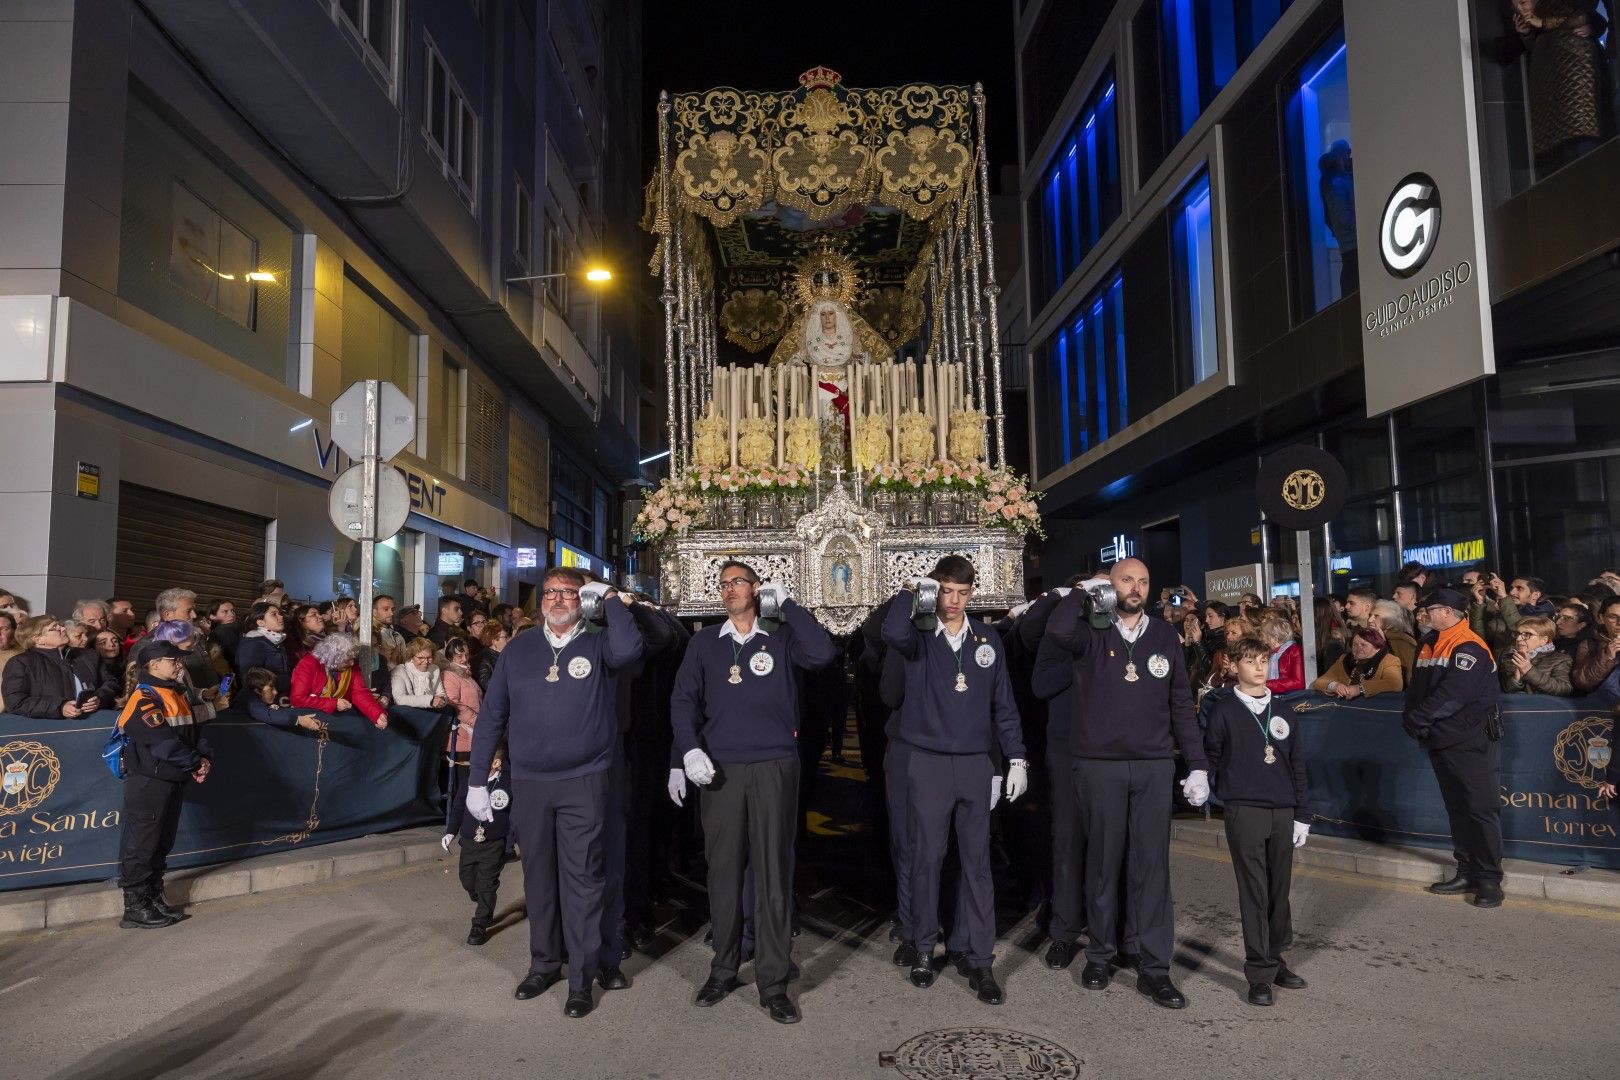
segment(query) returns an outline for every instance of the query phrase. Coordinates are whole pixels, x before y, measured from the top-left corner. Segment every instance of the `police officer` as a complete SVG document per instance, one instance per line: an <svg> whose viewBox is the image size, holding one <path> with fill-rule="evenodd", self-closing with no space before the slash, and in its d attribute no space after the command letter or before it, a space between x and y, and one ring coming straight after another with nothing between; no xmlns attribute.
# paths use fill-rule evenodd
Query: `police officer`
<svg viewBox="0 0 1620 1080"><path fill-rule="evenodd" d="M1167 621L1148 618L1144 609L1150 585L1146 564L1134 558L1115 563L1106 582L1095 579L1067 595L1048 621L1047 637L1074 657L1074 689L1070 733L1081 825L1085 840L1084 894L1089 938L1081 985L1098 990L1108 987L1119 927L1121 867L1128 861L1127 896L1139 945L1137 989L1163 1008L1183 1009L1187 1001L1168 976L1174 941L1174 913L1170 895L1168 853L1176 747L1193 770L1181 788L1192 806L1203 805L1209 794L1207 766L1179 637ZM1089 588L1111 584L1118 606L1108 615L1095 606Z"/></svg>
<svg viewBox="0 0 1620 1080"><path fill-rule="evenodd" d="M911 841L910 928L916 953L909 973L913 984L924 989L934 983L933 949L939 924L940 876L954 822L965 903L954 915L966 934L967 951L947 954L983 1003L1000 1005L1005 997L991 970L996 933L989 845L989 811L1000 796L1002 778L990 756L996 742L1009 763L1005 794L1011 802L1028 789L1028 769L1019 718L1007 671L1005 648L997 631L966 615L975 579L973 564L959 555L941 557L929 576L938 584L938 621L930 633L919 632L904 594L891 603L883 628L884 641L905 662L905 694L894 736L895 746L905 745L905 782Z"/></svg>
<svg viewBox="0 0 1620 1080"><path fill-rule="evenodd" d="M756 981L761 1003L775 1022L797 1023L801 1014L787 993L791 963L791 901L799 775L796 741L800 723L796 670L816 670L832 662L839 653L833 641L806 610L789 599L782 585L762 584L748 564L733 560L722 564L717 577L727 621L697 633L687 645L671 700L674 747L685 777L700 788L699 806L708 863L707 881L715 952L709 977L693 1000L698 1007L711 1007L741 985L736 977L742 950L741 909L745 866L752 868L756 891ZM760 624L759 597L768 597L785 621L769 629ZM684 799L684 786L671 777L671 797Z"/></svg>
<svg viewBox="0 0 1620 1080"><path fill-rule="evenodd" d="M530 969L514 993L519 1000L532 999L561 979L558 921L569 961L569 990L564 1015L583 1018L594 1007L590 983L597 973L605 883L603 834L608 810L608 786L617 737L616 693L619 674L640 658L644 641L628 609L631 598L611 599L605 584L587 584L576 570L554 566L542 580L543 633L518 635L502 652L480 711L469 762L468 812L482 822L494 819L487 781L495 750L505 741L512 799L511 823L520 847L530 934ZM582 620L582 598L604 606L606 630Z"/></svg>
<svg viewBox="0 0 1620 1080"><path fill-rule="evenodd" d="M1492 909L1502 904L1502 840L1499 817L1500 773L1499 683L1491 650L1467 622L1468 601L1457 591L1439 587L1419 601L1434 634L1421 647L1406 694L1402 726L1428 752L1450 820L1457 870L1450 879L1430 885L1429 891L1439 894L1474 893L1473 905Z"/></svg>

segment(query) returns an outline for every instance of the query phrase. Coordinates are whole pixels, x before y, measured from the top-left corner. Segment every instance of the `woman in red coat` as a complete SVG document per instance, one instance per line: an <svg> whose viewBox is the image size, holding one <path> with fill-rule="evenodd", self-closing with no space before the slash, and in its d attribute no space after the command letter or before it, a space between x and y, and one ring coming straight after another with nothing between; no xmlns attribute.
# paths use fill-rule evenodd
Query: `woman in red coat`
<svg viewBox="0 0 1620 1080"><path fill-rule="evenodd" d="M298 661L292 672L290 697L293 708L310 708L329 714L338 714L357 709L378 729L387 728L388 718L384 707L370 691L356 663L358 648L355 637L347 634L330 634L315 645L313 651Z"/></svg>
<svg viewBox="0 0 1620 1080"><path fill-rule="evenodd" d="M1285 614L1269 613L1261 620L1261 635L1271 649L1270 674L1266 684L1269 691L1275 694L1287 693L1304 689L1304 668L1302 651L1297 641L1292 621Z"/></svg>

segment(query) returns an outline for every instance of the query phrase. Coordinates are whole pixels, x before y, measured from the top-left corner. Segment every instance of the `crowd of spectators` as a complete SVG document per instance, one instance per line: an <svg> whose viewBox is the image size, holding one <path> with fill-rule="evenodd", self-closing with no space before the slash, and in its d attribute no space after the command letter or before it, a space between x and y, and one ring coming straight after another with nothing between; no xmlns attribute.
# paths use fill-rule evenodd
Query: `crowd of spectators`
<svg viewBox="0 0 1620 1080"><path fill-rule="evenodd" d="M1370 588L1356 587L1341 595L1315 598L1313 609L1317 676L1310 688L1347 700L1403 691L1410 678L1427 624L1420 599L1433 589L1451 584L1470 598L1469 627L1490 645L1504 691L1568 697L1597 696L1620 701L1620 570L1605 569L1577 592L1554 594L1542 578L1526 574L1505 579L1486 567L1469 568L1450 581L1444 572L1413 563L1405 566L1387 598ZM1227 655L1228 646L1249 635L1265 641L1270 649L1268 688L1280 694L1305 688L1300 612L1297 600L1284 595L1267 604L1251 593L1234 604L1199 601L1190 588L1162 589L1156 614L1178 628L1189 673L1199 690L1236 685L1236 672Z"/></svg>

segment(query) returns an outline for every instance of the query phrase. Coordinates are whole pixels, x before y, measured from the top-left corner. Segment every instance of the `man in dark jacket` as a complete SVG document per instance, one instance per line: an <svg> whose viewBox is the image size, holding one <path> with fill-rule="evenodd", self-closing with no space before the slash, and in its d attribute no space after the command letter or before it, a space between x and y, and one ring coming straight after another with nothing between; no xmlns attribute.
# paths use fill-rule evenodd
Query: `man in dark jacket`
<svg viewBox="0 0 1620 1080"><path fill-rule="evenodd" d="M24 620L17 632L17 642L26 650L8 662L0 679L0 698L7 712L39 719L75 718L111 706L119 690L117 672L111 671L94 650L69 648L64 627L54 616L43 615Z"/></svg>
<svg viewBox="0 0 1620 1080"><path fill-rule="evenodd" d="M1499 815L1500 743L1492 726L1498 723L1499 682L1491 650L1467 624L1468 603L1460 593L1446 587L1432 591L1421 602L1436 636L1424 642L1407 689L1402 726L1428 752L1451 823L1457 870L1451 879L1430 886L1430 891L1441 894L1475 892L1474 906L1491 909L1502 904L1502 840Z"/></svg>

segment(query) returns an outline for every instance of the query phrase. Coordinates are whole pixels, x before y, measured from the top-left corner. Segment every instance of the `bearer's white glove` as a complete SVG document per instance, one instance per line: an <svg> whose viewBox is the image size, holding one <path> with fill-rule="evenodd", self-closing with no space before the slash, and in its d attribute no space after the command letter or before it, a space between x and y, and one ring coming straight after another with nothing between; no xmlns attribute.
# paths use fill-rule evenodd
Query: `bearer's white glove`
<svg viewBox="0 0 1620 1080"><path fill-rule="evenodd" d="M1028 783L1027 762L1020 759L1010 761L1006 785L1006 795L1009 803L1016 801L1020 796L1028 790Z"/></svg>
<svg viewBox="0 0 1620 1080"><path fill-rule="evenodd" d="M469 813L477 820L485 822L494 822L494 816L488 786L473 786L468 789L466 800L466 807Z"/></svg>
<svg viewBox="0 0 1620 1080"><path fill-rule="evenodd" d="M991 797L989 806L992 811L998 804L1001 798L1003 783L1003 777L998 774L992 777Z"/></svg>
<svg viewBox="0 0 1620 1080"><path fill-rule="evenodd" d="M760 599L767 600L775 605L776 610L780 612L784 603L790 598L789 591L785 585L774 581L762 583L758 589L758 595Z"/></svg>
<svg viewBox="0 0 1620 1080"><path fill-rule="evenodd" d="M455 834L446 833L441 838L441 846L444 851L448 852L455 837Z"/></svg>
<svg viewBox="0 0 1620 1080"><path fill-rule="evenodd" d="M1293 847L1298 848L1305 846L1311 826L1305 822L1293 821Z"/></svg>
<svg viewBox="0 0 1620 1080"><path fill-rule="evenodd" d="M715 776L714 766L710 758L700 749L693 749L683 756L684 770L686 777L699 786L706 786L712 782Z"/></svg>
<svg viewBox="0 0 1620 1080"><path fill-rule="evenodd" d="M600 602L612 588L603 582L589 582L582 586L579 591L582 604L591 601L596 601L600 611Z"/></svg>
<svg viewBox="0 0 1620 1080"><path fill-rule="evenodd" d="M667 788L669 796L677 807L683 806L686 793L686 777L681 768L672 768L669 773Z"/></svg>
<svg viewBox="0 0 1620 1080"><path fill-rule="evenodd" d="M1182 783L1182 792L1188 803L1194 807L1201 807L1206 803L1210 795L1207 770L1193 770L1187 778Z"/></svg>

